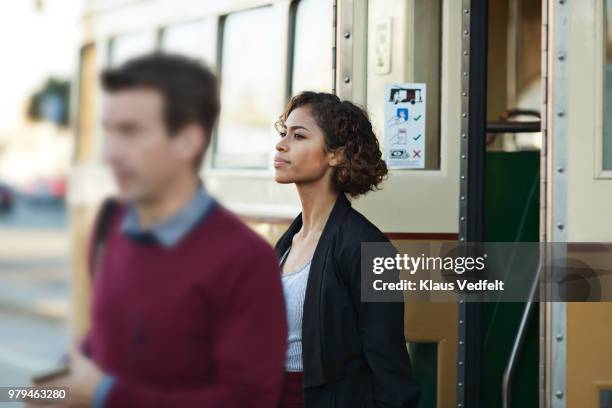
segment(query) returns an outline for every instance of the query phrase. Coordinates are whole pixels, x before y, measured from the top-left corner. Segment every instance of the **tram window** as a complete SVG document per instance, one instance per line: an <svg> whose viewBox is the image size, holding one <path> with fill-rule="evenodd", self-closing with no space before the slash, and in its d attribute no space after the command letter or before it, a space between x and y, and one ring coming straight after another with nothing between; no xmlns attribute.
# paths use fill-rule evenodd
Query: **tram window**
<svg viewBox="0 0 612 408"><path fill-rule="evenodd" d="M285 75L282 62L286 54L283 39L281 17L276 8L268 6L235 13L227 16L223 24L223 40L221 56L221 96L222 104L218 130L214 151L213 163L214 167L235 168L267 168L272 154L277 136L273 129L272 124L282 109L284 87L282 79Z"/></svg>
<svg viewBox="0 0 612 408"><path fill-rule="evenodd" d="M606 10L605 39L606 37L606 55L604 71L605 86L604 87L604 99L603 103L604 109L604 116L603 137L602 150L603 158L602 162L604 170L612 170L612 0L606 0L605 4Z"/></svg>
<svg viewBox="0 0 612 408"><path fill-rule="evenodd" d="M156 44L156 36L154 32L138 32L118 36L111 39L109 46L109 65L114 66L118 65L133 57L143 54L154 51Z"/></svg>
<svg viewBox="0 0 612 408"><path fill-rule="evenodd" d="M601 389L600 392L600 408L612 408L612 390L608 389Z"/></svg>
<svg viewBox="0 0 612 408"><path fill-rule="evenodd" d="M197 21L183 23L166 27L162 32L160 47L163 51L182 54L201 60L211 66L215 65L216 55L216 25L214 19L206 19Z"/></svg>
<svg viewBox="0 0 612 408"><path fill-rule="evenodd" d="M330 0L300 0L295 10L295 20L293 52L291 93L295 94L307 90L331 92L333 84L332 73L333 20L332 14L334 6ZM321 29L313 29L313 27L321 27Z"/></svg>

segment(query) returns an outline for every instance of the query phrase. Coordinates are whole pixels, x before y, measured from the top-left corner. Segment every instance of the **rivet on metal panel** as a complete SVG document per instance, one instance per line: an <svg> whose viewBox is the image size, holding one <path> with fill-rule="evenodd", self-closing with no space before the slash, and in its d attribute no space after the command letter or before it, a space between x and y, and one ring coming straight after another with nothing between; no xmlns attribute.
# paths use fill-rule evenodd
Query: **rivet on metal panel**
<svg viewBox="0 0 612 408"><path fill-rule="evenodd" d="M348 83L346 84L350 83L350 79L349 77L345 77L344 79L344 83Z"/></svg>
<svg viewBox="0 0 612 408"><path fill-rule="evenodd" d="M562 398L564 394L563 391L559 390L555 392L555 396L560 399Z"/></svg>
<svg viewBox="0 0 612 408"><path fill-rule="evenodd" d="M558 223L557 226L558 229L563 230L564 228L564 224L560 223Z"/></svg>
<svg viewBox="0 0 612 408"><path fill-rule="evenodd" d="M344 34L344 38L347 39L349 39L351 36L350 32L345 32Z"/></svg>

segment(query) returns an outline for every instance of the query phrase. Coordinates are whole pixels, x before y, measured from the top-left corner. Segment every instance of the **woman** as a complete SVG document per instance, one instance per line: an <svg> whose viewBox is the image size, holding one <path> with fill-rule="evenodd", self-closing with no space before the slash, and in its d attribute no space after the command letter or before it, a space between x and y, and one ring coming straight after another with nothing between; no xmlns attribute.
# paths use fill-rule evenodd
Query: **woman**
<svg viewBox="0 0 612 408"><path fill-rule="evenodd" d="M366 111L331 94L304 92L291 100L276 125L281 137L276 147L277 153L274 158L275 178L278 183L295 183L301 200L302 211L278 242L275 248L281 261L289 327L285 382L281 403L281 407L347 407L417 407L419 388L412 378L403 332L403 303L366 303L360 301L360 260L361 242L388 242L383 233L352 207L345 194L355 197L376 189L388 172Z"/></svg>

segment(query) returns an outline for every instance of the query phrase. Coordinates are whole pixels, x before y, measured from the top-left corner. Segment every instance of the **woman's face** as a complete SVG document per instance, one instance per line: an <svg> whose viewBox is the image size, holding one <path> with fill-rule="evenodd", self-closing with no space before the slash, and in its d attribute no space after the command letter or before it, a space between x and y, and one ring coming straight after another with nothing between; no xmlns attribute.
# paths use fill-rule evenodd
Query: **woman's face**
<svg viewBox="0 0 612 408"><path fill-rule="evenodd" d="M280 140L276 146L277 153L274 158L275 180L280 183L292 183L301 184L319 181L325 177L329 177L333 168L337 163L334 153L326 152L323 131L318 126L308 106L303 106L295 109L290 113L285 122L286 128L284 132L280 134Z"/></svg>

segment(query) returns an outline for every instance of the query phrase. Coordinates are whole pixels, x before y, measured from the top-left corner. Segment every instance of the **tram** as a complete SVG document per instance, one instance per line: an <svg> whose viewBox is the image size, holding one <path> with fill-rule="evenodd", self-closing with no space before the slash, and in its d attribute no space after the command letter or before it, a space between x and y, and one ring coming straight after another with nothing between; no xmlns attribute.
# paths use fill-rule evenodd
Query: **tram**
<svg viewBox="0 0 612 408"><path fill-rule="evenodd" d="M273 124L290 96L306 89L333 92L367 108L382 145L385 125L386 83L424 83L427 90L424 168L391 170L382 190L352 201L354 206L376 224L398 246L412 242L612 242L612 48L612 0L160 0L88 0L81 23L79 70L72 113L77 136L69 187L69 207L74 257L74 328L77 336L87 330L90 289L85 254L93 217L102 199L114 191L110 173L101 160L102 134L99 119L102 96L97 73L131 57L156 50L182 53L202 60L216 71L221 80L222 112L202 174L208 190L272 243L299 212L299 200L293 187L274 183L272 161L275 138ZM612 304L576 302L474 304L454 303L405 303L405 335L416 378L424 391L420 407L525 407L592 408L612 405ZM601 251L602 245L592 245L593 251Z"/></svg>

